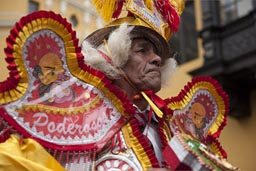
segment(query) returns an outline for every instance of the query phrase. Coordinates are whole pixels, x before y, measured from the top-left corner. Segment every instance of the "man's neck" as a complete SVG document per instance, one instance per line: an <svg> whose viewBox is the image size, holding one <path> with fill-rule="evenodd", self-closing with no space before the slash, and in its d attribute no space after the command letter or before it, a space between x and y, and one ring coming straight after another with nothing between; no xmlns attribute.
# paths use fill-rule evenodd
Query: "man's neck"
<svg viewBox="0 0 256 171"><path fill-rule="evenodd" d="M141 111L142 109L142 111L146 109L148 105L148 102L142 97L141 99L137 100L136 99L132 101Z"/></svg>
<svg viewBox="0 0 256 171"><path fill-rule="evenodd" d="M134 104L141 110L145 110L147 108L148 104L148 103L137 90L129 84L123 79L117 79L119 80L114 80L113 83L122 90L126 93L128 99ZM134 99L135 95L138 95L142 97L139 98L135 98Z"/></svg>

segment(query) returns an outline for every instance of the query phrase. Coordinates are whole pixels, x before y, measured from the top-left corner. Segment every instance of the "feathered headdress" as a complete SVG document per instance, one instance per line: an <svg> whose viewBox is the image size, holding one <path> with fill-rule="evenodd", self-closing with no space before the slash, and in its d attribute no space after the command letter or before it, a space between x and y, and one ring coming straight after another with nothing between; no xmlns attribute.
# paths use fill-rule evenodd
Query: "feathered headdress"
<svg viewBox="0 0 256 171"><path fill-rule="evenodd" d="M101 70L108 75L115 72L112 66L113 62L116 69L123 66L116 64L116 58L123 63L127 60L128 48L126 48L129 44L132 38L145 37L153 43L154 43L158 53L162 60L163 65L168 63L173 65L173 61L170 63L170 49L168 43L171 33L178 30L179 21L179 17L184 7L184 0L113 0L92 0L98 12L106 22L110 22L107 26L97 30L87 37L84 44L83 49L86 63L87 63L93 67ZM105 55L99 54L96 56L102 56L100 64L105 64L103 65L98 65L100 61L97 61L97 66L90 61L95 61L95 58L88 54L88 49L86 45L90 44L100 51L102 51L102 45L106 47L104 50ZM118 29L122 24L126 24L128 26L125 32L129 32L128 39L125 33L118 36L113 35L114 31ZM114 46L112 46L111 39L115 36ZM113 47L118 47L118 52L122 53L111 53L116 51ZM161 112L156 112L160 117L162 116ZM132 26L132 30L130 30L130 26ZM153 107L158 111L157 107Z"/></svg>
<svg viewBox="0 0 256 171"><path fill-rule="evenodd" d="M184 0L93 0L92 2L96 8L97 11L108 24L104 27L97 30L88 36L85 40L97 48L104 44L104 40L108 40L112 32L121 25L125 23L129 26L134 26L130 33L134 39L134 37L145 37L155 44L155 46L159 55L162 59L162 63L165 64L167 60L166 59L170 58L170 49L168 43L168 41L172 33L178 30L179 20L184 7ZM122 36L117 39L121 41L120 38L125 38ZM118 47L122 48L119 43ZM123 55L122 58L126 58Z"/></svg>
<svg viewBox="0 0 256 171"><path fill-rule="evenodd" d="M92 0L93 3L97 11L102 17L106 22L110 22L124 16L122 16L122 12L127 12L127 16L134 16L140 18L140 20L147 23L149 27L151 27L163 36L167 40L169 39L172 32L177 32L180 20L180 16L184 8L185 0Z"/></svg>

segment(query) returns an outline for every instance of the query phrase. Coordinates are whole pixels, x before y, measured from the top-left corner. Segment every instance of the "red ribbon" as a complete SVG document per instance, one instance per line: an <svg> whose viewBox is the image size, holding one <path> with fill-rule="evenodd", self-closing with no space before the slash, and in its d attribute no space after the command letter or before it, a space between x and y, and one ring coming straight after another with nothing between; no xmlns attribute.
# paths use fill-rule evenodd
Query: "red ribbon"
<svg viewBox="0 0 256 171"><path fill-rule="evenodd" d="M146 90L148 91L144 91L150 98L157 107L161 109L162 108L165 106L165 103L163 99L162 99L158 96L151 90ZM150 109L148 117L147 129L145 137L146 136L147 138L148 133L148 129L151 122L152 117L153 113L153 111L151 107L150 108Z"/></svg>
<svg viewBox="0 0 256 171"><path fill-rule="evenodd" d="M151 90L146 90L148 91L144 91L150 98L157 106L157 107L161 109L162 108L166 105L163 99L158 96Z"/></svg>

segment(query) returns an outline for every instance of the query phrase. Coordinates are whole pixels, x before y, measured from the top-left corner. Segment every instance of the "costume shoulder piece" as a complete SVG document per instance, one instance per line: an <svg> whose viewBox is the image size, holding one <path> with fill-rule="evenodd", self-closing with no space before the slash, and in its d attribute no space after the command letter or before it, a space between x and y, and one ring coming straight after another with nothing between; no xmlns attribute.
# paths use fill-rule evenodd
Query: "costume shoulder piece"
<svg viewBox="0 0 256 171"><path fill-rule="evenodd" d="M1 127L11 127L26 137L31 137L37 140L46 147L64 150L68 150L72 149L77 150L95 148L100 149L126 121L134 113L134 109L123 93L114 87L104 74L89 67L85 64L80 49L76 35L67 20L52 12L46 11L38 11L22 18L15 25L6 41L7 45L5 49L9 72L9 77L0 84L0 119L3 120Z"/></svg>
<svg viewBox="0 0 256 171"><path fill-rule="evenodd" d="M201 76L193 78L191 82L189 82L179 94L179 95L166 100L168 108L174 111L171 119L172 123L171 128L174 133L184 133L188 134L197 139L201 141L208 141L209 137L218 138L221 131L226 124L226 118L229 108L228 97L216 80L210 77Z"/></svg>
<svg viewBox="0 0 256 171"><path fill-rule="evenodd" d="M210 77L203 76L199 76L192 79L176 97L173 97L166 100L167 107L173 111L172 115L167 116L171 130L174 136L169 143L164 153L167 161L172 169L187 169L186 166L190 166L193 170L196 168L203 170L237 170L237 168L229 164L225 159L227 157L226 153L218 141L219 136L226 123L226 118L229 111L228 97L216 80ZM172 162L167 158L171 153L173 157Z"/></svg>

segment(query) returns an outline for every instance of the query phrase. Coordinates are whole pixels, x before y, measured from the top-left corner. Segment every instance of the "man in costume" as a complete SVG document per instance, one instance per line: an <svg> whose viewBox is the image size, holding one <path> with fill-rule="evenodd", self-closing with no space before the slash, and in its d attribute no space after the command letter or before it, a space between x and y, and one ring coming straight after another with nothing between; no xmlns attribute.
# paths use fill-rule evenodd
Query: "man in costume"
<svg viewBox="0 0 256 171"><path fill-rule="evenodd" d="M173 70L175 66L175 62L173 58L167 59L163 59L163 54L168 53L168 48L167 44L155 44L157 43L138 29L142 26L128 26L127 24L123 24L105 37L99 37L97 32L88 37L83 44L83 51L85 58L85 62L94 68L103 72L111 78L114 85L121 89L126 94L128 99L133 103L136 109L136 113L132 121L135 127L133 131L138 131L136 136L140 137L140 141L137 142L144 146L142 147L140 152L131 153L130 148L127 148L127 142L133 138L129 135L125 135L129 128L133 124L129 123L123 126L122 131L118 133L115 136L117 147L114 146L112 152L116 153L115 158L121 158L128 154L131 155L149 157L148 154L142 152L147 149L151 154L150 159L156 163L151 167L165 167L162 155L163 144L162 146L161 141L165 141L169 138L159 134L159 130L168 131L169 135L171 130L165 130L162 125L158 125L164 123L163 118L159 118L152 109L147 100L143 96L140 92L145 92L146 96L156 96L155 93L159 91L161 87L161 76L167 76L166 73L162 73L162 68L166 63L169 69ZM103 43L94 48L93 49L95 39L101 39ZM161 52L158 47L161 46L167 46L162 48L167 50L162 52ZM140 145L134 142L130 142L131 147L138 145ZM120 142L117 137L126 140ZM103 39L109 37L105 44ZM137 157L137 161L144 160ZM163 103L159 97L159 103ZM108 151L106 156L110 155ZM148 33L151 34L159 34L157 33ZM143 31L147 32L146 29Z"/></svg>
<svg viewBox="0 0 256 171"><path fill-rule="evenodd" d="M129 171L182 169L203 170L233 170L231 166L224 166L221 159L226 157L224 152L217 140L220 131L225 124L225 116L227 111L226 96L212 79L201 77L191 82L179 96L163 100L155 94L173 71L175 67L175 60L170 55L168 41L173 32L177 30L181 13L184 7L184 0L145 0L107 1L94 0L96 8L106 21L112 20L107 26L95 31L84 40L81 49L77 44L77 39L69 23L59 15L52 12L42 11L36 12L23 18L17 23L7 39L8 46L5 50L10 72L10 78L0 84L0 142L0 170L41 171L56 171L67 170L74 171L97 170L125 170ZM205 109L205 124L200 125L199 136L195 137L189 132L185 132L184 120L191 105L201 103ZM42 81L39 76L49 81L49 78L56 78L50 84L57 82L59 86L51 86L51 97L61 97L51 101L46 93L41 93ZM47 65L41 63L46 54L52 54L53 58L48 58ZM61 81L57 81L55 70L61 72ZM70 96L62 93L72 89Z"/></svg>
<svg viewBox="0 0 256 171"><path fill-rule="evenodd" d="M169 138L170 132L167 125L162 117L157 117L161 112L159 107L164 107L164 102L154 94L161 89L162 81L169 77L173 73L176 64L174 59L170 55L170 49L167 42L172 32L171 28L179 27L169 20L169 24L163 19L161 14L158 9L167 7L173 10L166 19L176 21L183 10L184 1L172 1L174 4L169 1L158 2L134 1L128 1L125 8L128 12L127 16L121 17L111 22L105 27L94 32L85 39L82 46L82 52L84 56L85 63L97 70L101 71L105 74L112 80L114 85L121 89L126 95L136 109L135 115L130 122L123 126L122 130L115 135L116 142L113 143L118 145L111 150L117 155L113 158L124 158L127 154L135 157L135 164L142 161L143 164L138 165L138 170L154 167L158 168L162 167L166 167L162 154L163 146L162 142L166 143ZM104 4L95 2L95 5L98 10L104 9ZM137 135L130 135L129 130L132 126ZM136 142L130 141L135 137L139 137L140 141ZM154 96L154 102L147 100ZM125 141L117 141L119 137ZM111 155L108 151L105 155ZM159 106L153 104L158 102ZM146 163L151 163L148 167ZM159 23L159 25L155 24L154 22ZM99 12L104 14L104 11ZM155 106L150 106L150 103Z"/></svg>
<svg viewBox="0 0 256 171"><path fill-rule="evenodd" d="M170 55L170 50L168 42L172 32L177 31L179 16L184 8L184 1L150 1L126 1L125 11L129 13L123 17L117 17L105 27L94 32L85 39L82 46L82 52L84 56L85 63L96 69L102 71L114 82L112 83L123 91L136 109L134 117L122 129L116 136L121 137L124 141L114 143L120 145L112 149L121 159L127 154L135 156L135 163L143 161L140 167L144 170L150 167L158 168L166 166L162 153L165 143L169 140L170 130L167 123L162 116L162 112L159 108L164 109L164 101L155 95L160 89L163 82L173 74L176 65L175 61ZM96 7L106 20L108 20L101 9L105 9L103 2L95 2ZM131 135L128 130L132 127L137 132L136 135ZM169 16L163 19L164 10L169 11ZM132 142L133 137L139 137L139 141ZM146 166L147 162L143 163L146 159L150 165ZM113 13L117 11L116 8ZM157 10L162 9L162 11Z"/></svg>

